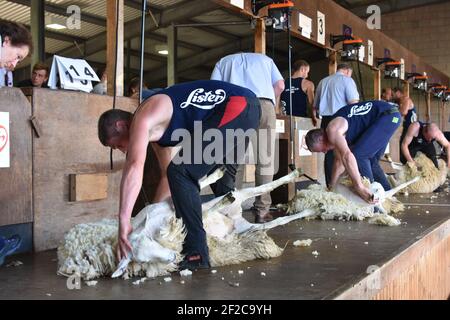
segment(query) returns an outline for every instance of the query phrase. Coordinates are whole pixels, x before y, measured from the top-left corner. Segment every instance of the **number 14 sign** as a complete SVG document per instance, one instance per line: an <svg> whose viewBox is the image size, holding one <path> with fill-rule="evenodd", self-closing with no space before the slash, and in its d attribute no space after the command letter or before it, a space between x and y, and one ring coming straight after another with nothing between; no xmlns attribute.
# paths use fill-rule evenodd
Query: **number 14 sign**
<svg viewBox="0 0 450 320"><path fill-rule="evenodd" d="M92 81L100 81L98 77L94 71L86 61L82 59L75 59L67 58L55 55L53 58L52 66L48 82L49 87L52 89L57 89L58 74L59 75L60 85L62 89L77 90L87 92L91 92L93 88Z"/></svg>

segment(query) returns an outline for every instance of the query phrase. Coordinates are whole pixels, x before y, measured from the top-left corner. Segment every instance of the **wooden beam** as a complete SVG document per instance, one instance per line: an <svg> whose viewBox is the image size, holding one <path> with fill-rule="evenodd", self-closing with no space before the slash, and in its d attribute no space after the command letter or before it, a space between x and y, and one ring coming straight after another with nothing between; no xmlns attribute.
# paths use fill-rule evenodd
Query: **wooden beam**
<svg viewBox="0 0 450 320"><path fill-rule="evenodd" d="M330 51L329 54L329 58L328 56L329 62L329 75L332 75L336 73L337 71L337 52L335 51Z"/></svg>
<svg viewBox="0 0 450 320"><path fill-rule="evenodd" d="M32 66L38 62L41 62L45 60L45 38L44 34L45 30L44 9L45 4L44 0L31 0L31 31L33 42L34 51L31 58L31 64Z"/></svg>
<svg viewBox="0 0 450 320"><path fill-rule="evenodd" d="M374 72L374 99L376 100L380 100L381 98L381 70L377 69L375 69Z"/></svg>
<svg viewBox="0 0 450 320"><path fill-rule="evenodd" d="M90 201L106 199L108 198L107 190L108 190L108 174L69 174L69 180L70 188L69 201L72 202Z"/></svg>
<svg viewBox="0 0 450 320"><path fill-rule="evenodd" d="M107 7L107 53L106 57L107 65L108 86L107 91L108 95L114 95L114 86L116 86L116 96L123 96L124 92L124 17L124 0L118 0L118 7L116 7L117 1L109 1L106 3ZM117 67L116 83L113 82L115 69ZM119 21L115 21L117 17ZM116 43L116 36L118 38ZM117 36L116 34L116 28L117 30Z"/></svg>
<svg viewBox="0 0 450 320"><path fill-rule="evenodd" d="M266 54L266 37L265 24L264 19L260 18L259 17L256 21L256 26L254 35L255 39L255 52L258 53Z"/></svg>
<svg viewBox="0 0 450 320"><path fill-rule="evenodd" d="M427 92L426 95L426 122L430 122L431 118L431 92Z"/></svg>
<svg viewBox="0 0 450 320"><path fill-rule="evenodd" d="M167 28L167 43L169 52L167 62L167 86L173 86L177 81L176 77L177 77L177 40L177 29L173 23L171 26Z"/></svg>
<svg viewBox="0 0 450 320"><path fill-rule="evenodd" d="M403 81L403 90L404 94L406 97L410 97L410 86L408 81L403 80L402 83Z"/></svg>

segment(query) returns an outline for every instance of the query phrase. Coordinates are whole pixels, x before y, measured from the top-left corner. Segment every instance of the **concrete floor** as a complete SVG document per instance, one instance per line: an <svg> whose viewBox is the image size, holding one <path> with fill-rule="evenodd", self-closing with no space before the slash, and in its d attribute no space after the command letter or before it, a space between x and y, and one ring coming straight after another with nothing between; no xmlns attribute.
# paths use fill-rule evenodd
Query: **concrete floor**
<svg viewBox="0 0 450 320"><path fill-rule="evenodd" d="M90 288L83 282L80 290L68 290L67 279L57 275L56 251L10 257L5 261L20 260L25 264L17 267L0 267L0 299L178 299L182 300L199 299L223 299L230 300L253 299L330 299L355 283L365 276L367 268L372 265L380 265L387 261L450 218L450 199L448 187L440 194L402 196L400 200L407 204L407 211L400 217L403 223L398 227L383 227L371 225L365 222L309 221L298 221L271 231L270 234L281 247L287 245L284 253L281 257L267 261L259 260L233 266L217 268L217 274L212 274L210 270L202 270L194 273L192 277L182 277L173 273L171 282L165 282L161 277L137 286L132 284L133 280L100 279L96 286ZM297 248L292 245L294 240L313 239L313 244L307 248ZM316 258L311 254L316 250L321 254ZM239 270L245 271L242 275L237 274Z"/></svg>

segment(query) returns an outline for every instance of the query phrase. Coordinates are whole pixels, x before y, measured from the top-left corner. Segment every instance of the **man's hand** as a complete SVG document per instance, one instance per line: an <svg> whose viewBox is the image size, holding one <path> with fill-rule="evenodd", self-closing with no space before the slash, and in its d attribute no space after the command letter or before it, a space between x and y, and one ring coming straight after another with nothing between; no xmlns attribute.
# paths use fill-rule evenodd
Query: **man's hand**
<svg viewBox="0 0 450 320"><path fill-rule="evenodd" d="M415 161L408 161L407 164L408 168L412 169L415 168L416 168L416 164Z"/></svg>
<svg viewBox="0 0 450 320"><path fill-rule="evenodd" d="M312 123L314 127L317 127L317 122L318 122L316 117L314 116L312 116L311 121L312 119Z"/></svg>
<svg viewBox="0 0 450 320"><path fill-rule="evenodd" d="M356 187L354 188L356 193L365 201L370 204L374 204L376 203L376 199L375 201L374 196L369 189L364 186L359 186L361 187Z"/></svg>
<svg viewBox="0 0 450 320"><path fill-rule="evenodd" d="M128 237L129 235L132 231L132 227L129 219L119 219L119 229L117 251L117 258L119 262L122 258L123 258L127 257L130 252L132 252L132 248L130 242L128 241Z"/></svg>

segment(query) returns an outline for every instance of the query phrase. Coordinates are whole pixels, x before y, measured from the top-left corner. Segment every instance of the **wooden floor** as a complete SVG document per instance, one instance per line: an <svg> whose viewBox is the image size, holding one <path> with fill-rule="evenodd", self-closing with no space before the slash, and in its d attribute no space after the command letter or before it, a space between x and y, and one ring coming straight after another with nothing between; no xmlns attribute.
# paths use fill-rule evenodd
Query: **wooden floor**
<svg viewBox="0 0 450 320"><path fill-rule="evenodd" d="M401 217L402 225L398 227L383 227L371 225L365 222L311 221L298 221L271 231L270 234L280 246L287 246L282 257L266 261L254 261L240 265L217 268L217 273L213 274L208 270L196 271L191 278L182 278L177 274L173 274L171 283L158 278L137 286L132 281L101 279L95 287L89 287L83 282L80 290L68 290L67 279L56 275L57 264L55 251L11 257L6 261L19 260L25 264L18 267L0 267L0 299L177 299L225 299L229 300L250 299L355 299L377 298L381 299L418 297L423 298L447 298L450 288L450 197L447 188L438 194L405 197L401 199L407 204L407 210ZM313 239L311 247L298 249L292 245L294 240ZM401 296L397 292L410 290L411 294L404 292ZM316 251L320 254L315 258L312 251ZM239 276L239 269L245 272ZM369 275L368 271L375 271Z"/></svg>

